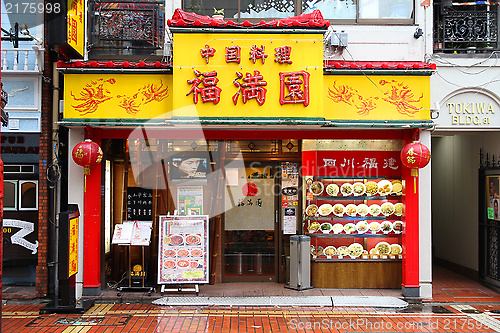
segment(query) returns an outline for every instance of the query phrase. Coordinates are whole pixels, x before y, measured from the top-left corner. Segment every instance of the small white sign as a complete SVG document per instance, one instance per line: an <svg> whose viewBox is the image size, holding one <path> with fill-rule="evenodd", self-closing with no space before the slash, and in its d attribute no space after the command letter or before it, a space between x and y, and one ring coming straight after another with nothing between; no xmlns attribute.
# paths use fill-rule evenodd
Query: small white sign
<svg viewBox="0 0 500 333"><path fill-rule="evenodd" d="M227 168L225 169L226 177L226 185L229 186L238 186L238 181L239 169L237 168Z"/></svg>

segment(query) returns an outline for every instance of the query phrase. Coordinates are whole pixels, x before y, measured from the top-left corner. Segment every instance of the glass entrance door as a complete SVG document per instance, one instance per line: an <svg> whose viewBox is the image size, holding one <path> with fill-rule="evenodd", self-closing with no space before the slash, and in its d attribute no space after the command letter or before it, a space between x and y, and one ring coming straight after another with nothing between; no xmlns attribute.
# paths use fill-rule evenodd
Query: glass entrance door
<svg viewBox="0 0 500 333"><path fill-rule="evenodd" d="M226 210L225 215L225 228L224 234L225 238L224 255L225 261L224 282L239 281L276 281L276 253L277 249L276 234L277 217L275 187L274 167L266 165L266 167L226 170L225 203Z"/></svg>

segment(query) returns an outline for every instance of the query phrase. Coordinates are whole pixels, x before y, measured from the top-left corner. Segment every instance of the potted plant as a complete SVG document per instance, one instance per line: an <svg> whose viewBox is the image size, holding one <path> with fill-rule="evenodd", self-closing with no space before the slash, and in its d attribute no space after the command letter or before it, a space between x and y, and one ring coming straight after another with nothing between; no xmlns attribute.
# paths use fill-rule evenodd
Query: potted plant
<svg viewBox="0 0 500 333"><path fill-rule="evenodd" d="M214 6L214 15L213 13L212 18L217 19L223 20L224 18L224 11L223 7L222 9L216 9Z"/></svg>

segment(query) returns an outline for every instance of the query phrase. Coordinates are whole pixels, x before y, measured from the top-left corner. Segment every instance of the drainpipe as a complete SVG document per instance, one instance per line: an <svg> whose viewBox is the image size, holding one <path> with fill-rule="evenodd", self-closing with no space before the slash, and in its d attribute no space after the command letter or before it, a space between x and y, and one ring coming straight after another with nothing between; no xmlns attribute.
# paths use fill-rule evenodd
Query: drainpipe
<svg viewBox="0 0 500 333"><path fill-rule="evenodd" d="M49 190L49 197L52 202L49 205L49 220L54 221L54 225L53 258L54 267L53 265L54 279L54 307L58 308L59 290L58 268L59 262L58 250L59 242L59 223L60 201L58 198L60 191L61 182L59 176L55 180L50 181ZM52 79L53 84L52 115L52 134L51 147L53 148L52 155L52 164L57 163L57 171L59 166L56 154L56 147L59 140L55 138L59 130L59 126L56 121L59 120L59 74L57 70L57 63L53 62L53 68Z"/></svg>
<svg viewBox="0 0 500 333"><path fill-rule="evenodd" d="M2 300L2 293L3 271L3 197L4 189L3 185L4 175L4 167L3 162L0 154L0 300ZM4 107L8 101L8 97L7 93L3 90L3 83L0 88L1 90L1 110L2 116L4 113ZM0 333L2 330L2 302L0 302ZM0 123L0 135L1 133L1 128L4 119Z"/></svg>

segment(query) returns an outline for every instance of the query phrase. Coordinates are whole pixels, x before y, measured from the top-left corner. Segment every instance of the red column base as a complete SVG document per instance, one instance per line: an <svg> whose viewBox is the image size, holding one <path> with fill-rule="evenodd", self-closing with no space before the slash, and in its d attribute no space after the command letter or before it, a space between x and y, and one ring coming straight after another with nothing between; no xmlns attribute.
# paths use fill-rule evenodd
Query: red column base
<svg viewBox="0 0 500 333"><path fill-rule="evenodd" d="M402 294L404 297L415 298L419 298L420 296L420 286L404 286L403 284L402 289Z"/></svg>

